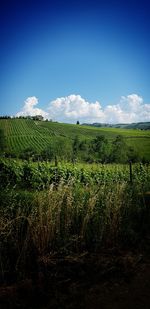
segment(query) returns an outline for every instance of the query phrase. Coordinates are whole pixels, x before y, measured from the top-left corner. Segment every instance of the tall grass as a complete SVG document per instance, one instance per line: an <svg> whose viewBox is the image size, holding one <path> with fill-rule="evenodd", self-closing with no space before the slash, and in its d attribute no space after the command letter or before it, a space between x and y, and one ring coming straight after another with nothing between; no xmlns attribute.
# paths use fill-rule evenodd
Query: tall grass
<svg viewBox="0 0 150 309"><path fill-rule="evenodd" d="M74 183L74 178L70 178L67 182L62 179L57 186L52 183L47 190L39 192L17 191L13 188L3 190L0 197L2 202L0 213L0 245L1 249L0 258L1 278L6 278L8 273L15 273L19 276L25 276L34 272L38 264L38 260L43 256L56 253L63 254L79 253L85 251L99 251L105 248L119 247L122 246L137 247L143 240L149 232L150 212L148 204L143 197L144 193L142 195L143 182L137 182L134 186L128 182L114 183L105 183L97 185L86 185L78 182Z"/></svg>

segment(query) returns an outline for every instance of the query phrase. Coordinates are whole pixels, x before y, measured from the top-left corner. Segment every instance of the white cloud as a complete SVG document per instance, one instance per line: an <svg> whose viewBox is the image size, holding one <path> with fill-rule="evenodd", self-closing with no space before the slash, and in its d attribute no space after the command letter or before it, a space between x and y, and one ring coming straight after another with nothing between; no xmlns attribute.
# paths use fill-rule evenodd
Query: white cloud
<svg viewBox="0 0 150 309"><path fill-rule="evenodd" d="M91 122L120 123L127 123L143 121L150 121L150 104L144 104L142 97L141 97L136 94L132 94L127 96L122 96L118 104L111 105L107 105L103 109L101 105L97 100L95 103L91 103L82 98L80 95L72 95L65 97L58 98L50 103L48 110L49 114L52 119L64 122L71 122L75 123L78 119L81 122L86 122L93 123Z"/></svg>
<svg viewBox="0 0 150 309"><path fill-rule="evenodd" d="M50 115L50 118L60 121L71 122L76 122L76 120L84 121L85 120L89 122L95 121L95 119L100 120L98 119L103 119L104 116L103 113L101 106L99 102L91 103L88 102L79 95L70 95L70 96L58 98L50 103L48 110Z"/></svg>
<svg viewBox="0 0 150 309"><path fill-rule="evenodd" d="M27 98L22 109L16 116L38 115L42 115L43 117L62 122L71 123L76 123L77 119L81 123L85 122L90 123L96 122L107 123L127 123L145 121L150 121L150 104L145 104L142 97L141 97L136 94L131 94L126 96L122 96L119 102L112 105L108 105L104 107L97 101L95 103L91 103L87 101L79 95L72 94L68 96L58 98L50 102L47 112L34 106L38 105L38 99L35 97L31 97Z"/></svg>
<svg viewBox="0 0 150 309"><path fill-rule="evenodd" d="M144 104L143 100L144 99L136 94L132 94L127 96L122 96L119 103L116 105L112 105L113 108L117 108L116 109L112 114L112 122L122 122L127 123L145 121L150 121L150 108L149 110L150 105L148 104ZM109 121L109 119L107 109L106 107L105 113L106 112Z"/></svg>
<svg viewBox="0 0 150 309"><path fill-rule="evenodd" d="M34 107L38 104L38 100L34 95L33 97L29 97L24 101L24 105L21 111L16 114L17 117L22 116L31 116L42 115L45 119L48 115L48 113L41 109Z"/></svg>

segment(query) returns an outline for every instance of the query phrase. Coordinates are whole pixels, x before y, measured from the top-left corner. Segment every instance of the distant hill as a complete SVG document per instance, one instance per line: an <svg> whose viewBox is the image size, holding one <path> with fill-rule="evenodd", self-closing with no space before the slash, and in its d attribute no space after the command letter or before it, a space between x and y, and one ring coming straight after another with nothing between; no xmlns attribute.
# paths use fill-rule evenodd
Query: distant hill
<svg viewBox="0 0 150 309"><path fill-rule="evenodd" d="M150 130L150 122L140 122L136 123L126 124L122 123L116 124L98 123L89 124L85 123L81 125L86 126L84 125L88 126L98 127L107 128L105 127L112 128L116 128L131 129L148 130Z"/></svg>
<svg viewBox="0 0 150 309"><path fill-rule="evenodd" d="M7 152L14 154L20 154L25 150L30 147L34 148L38 153L47 147L52 144L59 148L60 154L62 150L67 153L72 146L73 140L78 136L79 141L85 141L89 142L97 136L100 135L104 135L107 139L112 141L118 135L122 135L125 139L127 144L135 149L141 157L150 160L150 130L148 130L148 123L142 123L127 125L124 124L111 126L104 126L104 124L82 125L78 125L59 123L54 122L50 121L42 121L30 119L0 119L0 127L4 132L6 142ZM145 129L143 129L145 125Z"/></svg>

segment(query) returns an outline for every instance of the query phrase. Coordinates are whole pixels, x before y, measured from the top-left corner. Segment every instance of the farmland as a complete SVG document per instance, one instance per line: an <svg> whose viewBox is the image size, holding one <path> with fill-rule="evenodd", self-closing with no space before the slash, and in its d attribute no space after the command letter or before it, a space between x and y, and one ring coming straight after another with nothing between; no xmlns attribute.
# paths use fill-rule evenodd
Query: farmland
<svg viewBox="0 0 150 309"><path fill-rule="evenodd" d="M73 309L84 308L84 299L90 293L95 296L96 288L91 292L91 287L98 284L103 289L114 285L115 289L124 284L125 280L131 280L134 273L142 267L141 256L146 259L149 254L150 198L150 132L146 131L109 128L98 128L41 121L35 121L28 119L0 119L0 128L4 131L5 141L5 149L1 152L0 165L0 249L0 305L4 308L69 308ZM116 162L128 152L128 146L133 146L139 156L135 156L129 161L129 157L125 156L123 164ZM91 298L90 302L86 304L86 308L95 308ZM104 300L107 308L109 297L104 296ZM126 287L122 286L123 294L126 294ZM112 162L105 162L105 155ZM89 152L90 163L85 156ZM24 157L27 148L28 156ZM81 295L83 304L79 301ZM115 150L115 157L111 156ZM11 305L10 302L10 289L11 291ZM117 148L119 144L119 157ZM46 148L51 145L50 149Z"/></svg>
<svg viewBox="0 0 150 309"><path fill-rule="evenodd" d="M39 152L45 149L49 145L53 145L57 148L61 148L65 149L64 157L66 157L66 153L70 153L71 144L77 135L80 141L85 141L89 142L97 136L102 135L106 137L111 142L116 136L121 135L125 140L127 145L133 147L138 153L139 157L144 158L149 161L150 157L150 131L135 130L126 129L106 128L97 128L86 126L56 123L43 121L35 121L28 119L0 119L0 127L4 132L5 137L6 141L6 153L12 154L16 156L23 152L27 148L32 148L36 151Z"/></svg>

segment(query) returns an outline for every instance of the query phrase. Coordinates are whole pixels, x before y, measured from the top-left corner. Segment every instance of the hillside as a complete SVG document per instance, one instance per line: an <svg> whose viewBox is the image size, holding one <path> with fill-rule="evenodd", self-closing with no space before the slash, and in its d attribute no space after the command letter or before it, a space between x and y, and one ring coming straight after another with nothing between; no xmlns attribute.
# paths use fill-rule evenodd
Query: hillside
<svg viewBox="0 0 150 309"><path fill-rule="evenodd" d="M0 119L0 127L4 132L6 143L7 152L10 153L18 154L22 152L26 149L30 147L34 148L37 151L41 151L46 148L50 144L57 144L61 151L62 147L70 148L75 137L78 136L80 141L89 141L93 139L99 135L103 135L110 140L114 139L118 135L122 135L125 139L127 144L135 149L141 157L150 160L150 130L143 130L116 128L99 128L88 126L83 126L70 124L66 124L44 121L36 121L29 119Z"/></svg>
<svg viewBox="0 0 150 309"><path fill-rule="evenodd" d="M103 129L103 127L107 128L105 127L112 128L116 128L131 129L147 130L150 130L150 122L139 122L137 123L132 123L128 124L124 123L114 124L100 123L84 124L82 125L86 125L96 127L102 127Z"/></svg>

